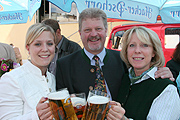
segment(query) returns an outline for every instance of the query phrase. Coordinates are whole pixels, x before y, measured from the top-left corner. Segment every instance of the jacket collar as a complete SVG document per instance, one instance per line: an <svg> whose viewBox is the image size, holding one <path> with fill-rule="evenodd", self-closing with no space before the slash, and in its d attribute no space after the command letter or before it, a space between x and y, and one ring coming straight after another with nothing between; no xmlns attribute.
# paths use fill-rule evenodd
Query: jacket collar
<svg viewBox="0 0 180 120"><path fill-rule="evenodd" d="M32 62L28 60L24 65L26 69L27 67L29 71L35 75L41 76L45 76L44 77L46 76L42 75L42 71L37 67L31 63ZM47 69L46 74L47 76L49 73Z"/></svg>
<svg viewBox="0 0 180 120"><path fill-rule="evenodd" d="M81 51L81 54L86 61L90 64L91 64L91 60L90 59L86 54L83 48ZM102 58L105 65L106 61L107 62L109 55L109 53L107 49L105 47L104 50L105 48L105 52L106 56L105 54L104 59L103 58L103 56L101 56L101 60Z"/></svg>
<svg viewBox="0 0 180 120"><path fill-rule="evenodd" d="M62 35L62 40L60 42L62 41L63 42L58 44L59 51L66 51L67 49L68 39L66 38ZM59 44L60 44L60 45L59 46Z"/></svg>

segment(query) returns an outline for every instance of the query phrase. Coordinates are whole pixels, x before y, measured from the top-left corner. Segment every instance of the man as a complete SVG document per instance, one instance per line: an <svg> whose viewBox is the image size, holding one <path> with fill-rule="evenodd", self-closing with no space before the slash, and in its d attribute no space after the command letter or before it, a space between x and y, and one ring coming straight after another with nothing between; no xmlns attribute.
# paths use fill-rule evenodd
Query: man
<svg viewBox="0 0 180 120"><path fill-rule="evenodd" d="M12 46L8 44L4 43L0 43L0 60L2 58L6 59L10 59L14 61L15 62L16 62L16 58L14 50Z"/></svg>
<svg viewBox="0 0 180 120"><path fill-rule="evenodd" d="M15 46L11 43L10 45L13 47L15 53L17 64L18 62L21 66L23 64L22 60L22 56L20 52L20 49L19 48Z"/></svg>
<svg viewBox="0 0 180 120"><path fill-rule="evenodd" d="M58 58L61 58L74 52L81 49L81 46L78 44L72 41L68 40L65 36L61 35L61 30L57 20L51 19L47 19L41 22L47 25L51 26L56 34L56 39L55 43L57 47L56 53L54 58L51 63L49 67L49 71L55 75L56 71L56 62Z"/></svg>
<svg viewBox="0 0 180 120"><path fill-rule="evenodd" d="M79 16L79 31L84 47L84 49L78 51L66 57L57 60L56 79L56 85L57 89L67 87L70 93L78 93L85 92L87 96L88 94L89 88L95 87L96 72L95 69L95 60L93 60L94 55L97 55L100 59L100 65L102 69L105 80L106 88L107 92L111 95L112 100L116 100L118 93L119 85L120 87L122 77L127 70L126 66L120 57L120 52L107 49L104 48L104 44L106 39L107 29L107 17L105 13L101 10L97 8L89 8L82 11ZM169 75L169 69L165 71L166 75L172 77L172 74ZM160 69L161 74L157 74L162 76L163 75Z"/></svg>

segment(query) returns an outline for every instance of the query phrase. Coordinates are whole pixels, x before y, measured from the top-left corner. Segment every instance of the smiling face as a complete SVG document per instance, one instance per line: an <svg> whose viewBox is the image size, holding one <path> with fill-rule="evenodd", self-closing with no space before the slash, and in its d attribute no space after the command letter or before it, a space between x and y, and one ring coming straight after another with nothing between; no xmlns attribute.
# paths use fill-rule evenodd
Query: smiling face
<svg viewBox="0 0 180 120"><path fill-rule="evenodd" d="M137 76L141 75L144 71L148 70L151 66L150 65L152 57L156 56L155 55L153 52L153 48L152 46L141 42L137 36L136 33L133 33L131 37L130 41L127 48L127 56L129 63L133 66L136 76Z"/></svg>
<svg viewBox="0 0 180 120"><path fill-rule="evenodd" d="M40 69L42 70L40 71L46 71L47 68L49 64L53 58L55 53L55 47L54 38L51 32L49 31L43 31L40 36L35 39L31 44L27 45L26 44L26 49L28 50L30 57L31 55L31 60L32 64L36 66Z"/></svg>
<svg viewBox="0 0 180 120"><path fill-rule="evenodd" d="M103 50L105 41L106 39L106 34L107 30L105 28L103 24L103 22L102 18L87 18L82 21L82 27L80 31L79 31L81 38L82 41L84 46L87 51L93 54L97 54L101 52Z"/></svg>

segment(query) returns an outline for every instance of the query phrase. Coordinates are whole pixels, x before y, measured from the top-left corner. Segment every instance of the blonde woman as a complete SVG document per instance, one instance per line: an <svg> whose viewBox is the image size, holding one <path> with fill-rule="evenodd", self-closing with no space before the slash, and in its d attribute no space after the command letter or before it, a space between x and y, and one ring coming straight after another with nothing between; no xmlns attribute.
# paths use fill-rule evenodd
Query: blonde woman
<svg viewBox="0 0 180 120"><path fill-rule="evenodd" d="M177 89L173 82L168 79L156 78L154 77L154 73L157 71L158 67L163 67L165 63L165 59L164 58L160 40L155 32L147 28L143 27L135 27L125 32L123 36L122 45L121 58L126 64L129 69L129 73L125 74L122 79L118 97L117 101L121 103L116 103L116 105L112 105L107 118L116 120L117 119L123 117L123 120L129 118L136 120L178 120L180 117L180 101ZM125 112L125 117L124 115Z"/></svg>
<svg viewBox="0 0 180 120"><path fill-rule="evenodd" d="M38 23L31 26L30 27L27 32L25 46L27 50L30 57L29 61L20 67L9 72L3 75L0 81L0 119L3 120L11 119L16 120L25 120L52 119L53 117L51 113L49 105L45 102L47 99L46 97L48 93L55 90L55 76L49 73L47 69L49 64L53 58L55 53L55 33L51 27L43 24Z"/></svg>

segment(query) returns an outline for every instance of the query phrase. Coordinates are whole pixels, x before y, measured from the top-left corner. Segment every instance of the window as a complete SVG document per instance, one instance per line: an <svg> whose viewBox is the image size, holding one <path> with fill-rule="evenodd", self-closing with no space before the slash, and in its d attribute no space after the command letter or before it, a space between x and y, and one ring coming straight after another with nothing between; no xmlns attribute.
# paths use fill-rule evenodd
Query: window
<svg viewBox="0 0 180 120"><path fill-rule="evenodd" d="M49 18L57 20L61 23L70 23L75 22L75 24L78 20L77 19L78 14L79 14L77 10L76 4L74 3L72 3L72 5L71 12L69 13L63 11L59 8L56 6L45 0L42 0L41 7L39 9L37 16L37 22L40 22L44 20L44 19L48 19Z"/></svg>
<svg viewBox="0 0 180 120"><path fill-rule="evenodd" d="M117 49L121 50L121 43L122 37L125 31L124 29L123 31L119 31L115 33L115 35L113 39L113 46L112 47L113 49Z"/></svg>
<svg viewBox="0 0 180 120"><path fill-rule="evenodd" d="M166 28L165 31L165 48L175 48L178 43L179 43L180 39L180 28Z"/></svg>

